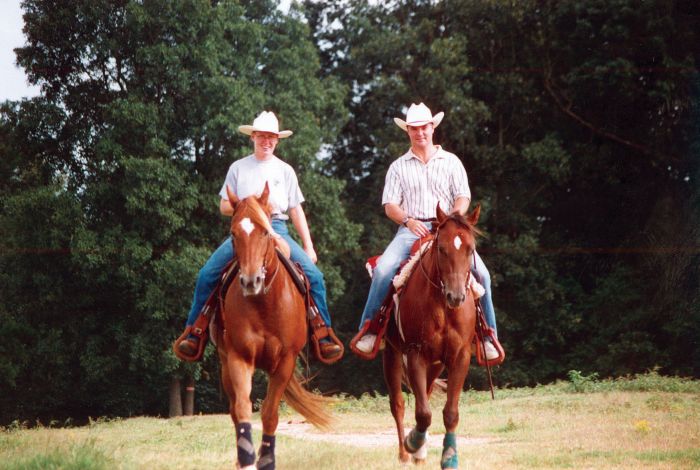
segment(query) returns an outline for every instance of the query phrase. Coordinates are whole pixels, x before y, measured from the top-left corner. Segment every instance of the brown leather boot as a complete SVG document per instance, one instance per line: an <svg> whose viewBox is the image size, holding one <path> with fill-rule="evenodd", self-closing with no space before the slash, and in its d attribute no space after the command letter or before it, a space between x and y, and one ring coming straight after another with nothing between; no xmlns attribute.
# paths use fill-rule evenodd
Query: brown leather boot
<svg viewBox="0 0 700 470"><path fill-rule="evenodd" d="M320 352L324 359L331 359L339 355L342 351L340 346L334 343L330 342L321 342L319 346L320 346Z"/></svg>
<svg viewBox="0 0 700 470"><path fill-rule="evenodd" d="M178 350L183 354L187 356L193 356L198 353L199 339L193 336L191 336L181 341L178 345Z"/></svg>

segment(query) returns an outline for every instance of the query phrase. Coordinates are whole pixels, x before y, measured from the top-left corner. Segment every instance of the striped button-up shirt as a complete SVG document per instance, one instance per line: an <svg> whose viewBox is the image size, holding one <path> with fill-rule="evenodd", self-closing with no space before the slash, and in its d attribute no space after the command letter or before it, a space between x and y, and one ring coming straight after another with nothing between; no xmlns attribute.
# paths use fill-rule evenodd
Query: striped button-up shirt
<svg viewBox="0 0 700 470"><path fill-rule="evenodd" d="M457 156L444 150L439 145L436 152L428 162L424 163L410 150L391 164L386 176L382 200L382 204L394 203L400 206L409 217L416 219L427 219L436 217L436 207L439 202L442 211L449 212L452 208L457 198L464 197L471 199L471 195L465 168Z"/></svg>

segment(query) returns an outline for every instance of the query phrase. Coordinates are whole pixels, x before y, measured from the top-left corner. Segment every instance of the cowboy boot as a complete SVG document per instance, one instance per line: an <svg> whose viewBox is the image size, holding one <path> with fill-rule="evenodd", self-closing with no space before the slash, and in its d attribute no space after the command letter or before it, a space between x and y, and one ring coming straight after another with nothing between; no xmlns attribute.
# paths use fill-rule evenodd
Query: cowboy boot
<svg viewBox="0 0 700 470"><path fill-rule="evenodd" d="M336 357L342 353L342 349L339 345L334 343L327 337L321 340L319 345L320 353L324 359L328 360Z"/></svg>
<svg viewBox="0 0 700 470"><path fill-rule="evenodd" d="M199 340L196 336L190 335L180 342L177 347L179 351L183 354L187 356L194 356L198 351L199 344Z"/></svg>

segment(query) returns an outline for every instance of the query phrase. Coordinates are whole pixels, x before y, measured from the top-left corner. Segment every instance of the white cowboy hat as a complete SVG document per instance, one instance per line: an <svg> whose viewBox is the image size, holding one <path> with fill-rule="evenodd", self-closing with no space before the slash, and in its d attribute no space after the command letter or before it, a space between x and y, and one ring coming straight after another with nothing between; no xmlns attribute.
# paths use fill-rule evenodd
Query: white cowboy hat
<svg viewBox="0 0 700 470"><path fill-rule="evenodd" d="M241 133L248 135L252 135L253 132L266 132L276 134L280 138L286 138L292 135L293 131L287 130L279 131L279 125L278 120L274 113L269 111L262 111L255 119L252 125L242 125L238 128Z"/></svg>
<svg viewBox="0 0 700 470"><path fill-rule="evenodd" d="M433 116L429 108L422 102L417 105L413 103L409 108L406 114L406 119L405 121L399 118L394 118L395 123L402 129L405 131L407 126L422 126L429 123L433 123L433 127L438 127L444 116L444 112L440 112Z"/></svg>

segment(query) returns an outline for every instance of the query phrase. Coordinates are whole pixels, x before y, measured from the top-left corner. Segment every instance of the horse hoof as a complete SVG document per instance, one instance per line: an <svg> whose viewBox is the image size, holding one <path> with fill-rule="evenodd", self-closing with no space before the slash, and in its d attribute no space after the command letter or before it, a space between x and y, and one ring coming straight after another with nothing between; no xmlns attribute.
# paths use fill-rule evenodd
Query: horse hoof
<svg viewBox="0 0 700 470"><path fill-rule="evenodd" d="M419 464L423 463L426 461L428 454L428 436L426 431L426 438L421 446L412 456L414 463Z"/></svg>
<svg viewBox="0 0 700 470"><path fill-rule="evenodd" d="M422 465L426 463L426 459L422 458L418 458L414 456L412 456L412 463L415 465Z"/></svg>

